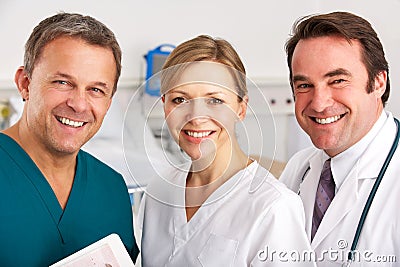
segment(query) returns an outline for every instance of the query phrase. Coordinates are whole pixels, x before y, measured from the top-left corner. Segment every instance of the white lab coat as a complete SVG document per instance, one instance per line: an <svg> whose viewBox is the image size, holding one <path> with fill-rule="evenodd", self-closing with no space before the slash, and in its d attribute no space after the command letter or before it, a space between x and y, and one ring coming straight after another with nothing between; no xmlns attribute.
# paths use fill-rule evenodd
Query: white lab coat
<svg viewBox="0 0 400 267"><path fill-rule="evenodd" d="M278 252L311 251L304 229L304 214L300 198L289 190L255 161L245 169L239 172L218 188L187 223L184 203L186 172L176 170L172 179L154 181L150 184L142 202L139 214L139 222L142 226L142 240L141 244L142 262L143 267L156 266L267 266L314 266L309 262L303 263L283 262L291 259L289 254L277 256Z"/></svg>
<svg viewBox="0 0 400 267"><path fill-rule="evenodd" d="M325 215L311 244L316 256L325 260L317 262L317 266L338 266L347 259L348 252L351 246L361 214L374 182L391 147L396 134L396 126L392 116L390 112L382 128L352 169L337 192ZM356 257L360 257L351 266L400 266L400 146L394 155L378 190L367 217L358 244ZM311 235L312 220L316 189L322 167L321 159L324 152L315 148L308 148L297 153L290 159L280 179L294 191L299 193L304 205L306 221L306 231L309 239ZM326 254L322 256L325 250L332 255ZM394 256L396 257L397 263L393 262Z"/></svg>

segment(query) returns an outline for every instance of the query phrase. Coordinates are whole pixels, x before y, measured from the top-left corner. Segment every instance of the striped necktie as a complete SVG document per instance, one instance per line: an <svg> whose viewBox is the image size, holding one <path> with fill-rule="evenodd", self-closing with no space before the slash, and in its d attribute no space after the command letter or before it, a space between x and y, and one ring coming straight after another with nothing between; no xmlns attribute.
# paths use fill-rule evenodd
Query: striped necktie
<svg viewBox="0 0 400 267"><path fill-rule="evenodd" d="M326 211L334 197L335 193L335 185L332 174L330 165L331 159L328 159L324 164L321 174L319 183L316 194L312 223L311 239L312 241Z"/></svg>

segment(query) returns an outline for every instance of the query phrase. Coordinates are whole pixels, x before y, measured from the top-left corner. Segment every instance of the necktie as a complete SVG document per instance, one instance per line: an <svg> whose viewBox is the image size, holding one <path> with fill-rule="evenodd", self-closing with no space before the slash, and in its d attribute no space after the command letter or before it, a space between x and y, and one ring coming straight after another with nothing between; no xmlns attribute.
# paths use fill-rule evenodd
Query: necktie
<svg viewBox="0 0 400 267"><path fill-rule="evenodd" d="M321 174L319 183L316 194L312 223L311 239L312 241L326 211L334 197L335 193L335 184L332 175L330 164L331 160L329 158L324 164Z"/></svg>

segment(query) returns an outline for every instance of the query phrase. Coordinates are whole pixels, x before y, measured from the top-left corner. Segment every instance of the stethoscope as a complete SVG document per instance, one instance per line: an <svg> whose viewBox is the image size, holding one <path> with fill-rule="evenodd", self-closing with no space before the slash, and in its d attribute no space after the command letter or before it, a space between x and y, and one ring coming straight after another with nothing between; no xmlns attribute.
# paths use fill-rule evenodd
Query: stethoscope
<svg viewBox="0 0 400 267"><path fill-rule="evenodd" d="M361 233L363 227L368 213L379 186L385 173L392 158L397 148L399 141L400 137L399 128L399 122L395 117L394 119L397 129L396 136L394 140L391 148L386 158L375 182L372 188L365 205L360 218L352 243L348 256L347 261L342 266L349 266L353 262L355 257L356 249ZM305 176L310 169L310 167L308 167L303 175L302 180L304 180Z"/></svg>

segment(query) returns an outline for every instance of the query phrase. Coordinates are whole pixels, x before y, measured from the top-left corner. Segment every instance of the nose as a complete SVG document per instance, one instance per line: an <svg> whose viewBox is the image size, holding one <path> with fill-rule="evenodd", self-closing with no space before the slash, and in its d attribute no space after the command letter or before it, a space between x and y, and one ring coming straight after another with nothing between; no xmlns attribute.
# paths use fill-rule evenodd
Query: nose
<svg viewBox="0 0 400 267"><path fill-rule="evenodd" d="M323 86L319 86L314 88L311 101L310 106L314 111L318 112L322 112L328 107L332 106L333 102L331 89L327 87Z"/></svg>
<svg viewBox="0 0 400 267"><path fill-rule="evenodd" d="M207 106L205 103L204 99L200 98L196 98L198 99L192 99L189 104L188 107L186 116L186 120L191 122L191 123L195 125L200 124L208 120L208 111Z"/></svg>
<svg viewBox="0 0 400 267"><path fill-rule="evenodd" d="M75 112L80 113L86 111L88 107L88 101L86 93L86 90L78 88L75 88L75 90L71 90L67 100L67 105L72 108Z"/></svg>

